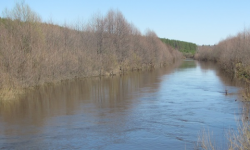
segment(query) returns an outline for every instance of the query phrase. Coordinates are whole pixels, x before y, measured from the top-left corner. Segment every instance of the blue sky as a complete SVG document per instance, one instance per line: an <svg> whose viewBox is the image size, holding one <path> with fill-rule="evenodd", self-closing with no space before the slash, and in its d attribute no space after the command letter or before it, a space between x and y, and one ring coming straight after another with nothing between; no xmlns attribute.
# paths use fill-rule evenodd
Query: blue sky
<svg viewBox="0 0 250 150"><path fill-rule="evenodd" d="M239 32L245 30L243 28L250 29L250 1L246 0L188 0L25 0L26 5L27 4L42 17L43 21L47 21L52 18L53 22L58 24L62 24L66 21L68 23L73 23L79 20L83 20L87 22L95 13L100 13L105 15L110 9L117 9L121 11L127 20L135 25L142 33L147 29L151 29L155 31L159 37L192 42L200 45L205 44L215 44L231 35L235 35ZM20 0L0 0L0 11L2 17L2 11L6 8L11 9Z"/></svg>

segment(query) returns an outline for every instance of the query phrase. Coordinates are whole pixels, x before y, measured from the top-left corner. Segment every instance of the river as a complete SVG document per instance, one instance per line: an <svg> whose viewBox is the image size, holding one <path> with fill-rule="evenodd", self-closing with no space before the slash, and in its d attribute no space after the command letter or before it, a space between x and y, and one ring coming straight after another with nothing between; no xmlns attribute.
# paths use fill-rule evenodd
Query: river
<svg viewBox="0 0 250 150"><path fill-rule="evenodd" d="M239 101L239 91L241 88L228 77L216 68L214 64L202 63L187 59L175 67L169 68L162 68L151 71L137 72L133 72L123 76L105 77L101 78L76 79L62 82L59 84L42 86L15 101L3 102L0 103L0 149L112 149L189 149L194 149L198 139L199 133L203 130L211 132L211 139L215 142L218 149L227 149L227 134L230 129L237 129L237 120L240 116L242 111L242 102ZM228 94L224 95L227 89Z"/></svg>

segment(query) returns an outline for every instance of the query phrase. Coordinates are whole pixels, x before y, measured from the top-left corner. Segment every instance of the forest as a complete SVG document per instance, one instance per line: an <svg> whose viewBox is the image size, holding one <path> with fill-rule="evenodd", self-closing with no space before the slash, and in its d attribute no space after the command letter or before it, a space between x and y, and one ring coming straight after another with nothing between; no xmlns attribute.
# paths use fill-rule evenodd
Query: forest
<svg viewBox="0 0 250 150"><path fill-rule="evenodd" d="M70 25L66 23L62 26L54 24L53 21L43 22L40 16L27 5L23 3L17 3L13 9L4 11L3 16L0 20L0 87L0 97L4 99L16 94L21 89L38 85L45 83L53 82L78 77L84 77L110 75L121 74L127 71L145 69L171 65L177 60L182 58L182 54L174 48L163 43L158 37L154 31L150 30L143 34L132 24L128 22L120 11L110 10L106 15L97 14L92 17L88 23L78 23Z"/></svg>
<svg viewBox="0 0 250 150"><path fill-rule="evenodd" d="M195 52L196 54L197 45L194 43L187 42L183 41L168 39L164 38L160 38L161 41L168 45L169 45L178 50L184 54L184 56L189 57L194 57Z"/></svg>

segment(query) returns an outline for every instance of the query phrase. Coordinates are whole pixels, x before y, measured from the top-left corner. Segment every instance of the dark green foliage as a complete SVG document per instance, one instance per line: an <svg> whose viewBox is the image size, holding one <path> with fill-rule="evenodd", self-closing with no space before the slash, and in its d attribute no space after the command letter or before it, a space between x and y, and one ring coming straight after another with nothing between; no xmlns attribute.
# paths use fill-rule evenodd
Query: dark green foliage
<svg viewBox="0 0 250 150"><path fill-rule="evenodd" d="M164 38L160 38L160 40L166 44L171 46L176 49L177 49L181 52L185 54L190 54L194 55L196 51L197 47L197 45L193 43L183 41L175 40L168 39Z"/></svg>

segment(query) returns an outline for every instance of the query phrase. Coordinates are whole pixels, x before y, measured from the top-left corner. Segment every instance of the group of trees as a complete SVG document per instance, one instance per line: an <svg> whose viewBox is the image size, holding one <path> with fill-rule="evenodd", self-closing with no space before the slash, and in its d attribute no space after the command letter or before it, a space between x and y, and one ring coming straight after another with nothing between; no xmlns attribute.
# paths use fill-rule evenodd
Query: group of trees
<svg viewBox="0 0 250 150"><path fill-rule="evenodd" d="M195 58L199 60L206 61L212 61L216 63L219 67L229 75L241 81L245 84L244 91L242 91L243 97L246 100L250 100L250 56L250 30L245 30L234 36L229 37L224 40L220 41L217 45L212 46L206 45L198 47L197 53L195 54ZM230 131L229 141L230 145L229 144L229 149L249 149L250 144L249 133L250 129L249 118L249 103L243 103L248 105L245 107L241 121L238 124L238 129L235 133Z"/></svg>
<svg viewBox="0 0 250 150"><path fill-rule="evenodd" d="M246 94L250 97L250 65L250 58L249 60L250 52L250 30L243 30L245 31L239 33L235 36L229 37L227 39L220 41L217 45L211 46L200 46L195 56L195 58L200 60L207 61L213 61L217 63L220 67L222 69L233 76L234 77L243 80L246 84Z"/></svg>
<svg viewBox="0 0 250 150"><path fill-rule="evenodd" d="M17 4L11 11L5 10L3 14L4 18L0 18L0 85L1 89L6 88L28 87L46 82L76 77L95 76L111 74L115 74L126 70L139 69L150 67L154 67L171 64L176 60L181 58L183 55L173 48L161 42L157 36L153 31L149 30L143 35L136 27L127 21L120 11L111 10L104 16L99 14L94 16L88 23L83 24L79 23L70 26L66 24L63 26L56 25L51 22L41 22L41 18L25 4Z"/></svg>
<svg viewBox="0 0 250 150"><path fill-rule="evenodd" d="M250 81L250 58L249 60L250 52L250 31L248 30L243 30L245 31L239 33L235 36L229 37L227 39L220 41L217 45L211 46L200 46L195 57L200 60L211 61L217 62L222 69L229 73L232 73L235 77L242 78L243 78Z"/></svg>
<svg viewBox="0 0 250 150"><path fill-rule="evenodd" d="M164 38L160 38L162 42L166 43L166 44L171 46L176 49L177 49L181 52L186 56L190 56L191 57L196 53L197 45L193 43L182 41L176 40L172 40Z"/></svg>

